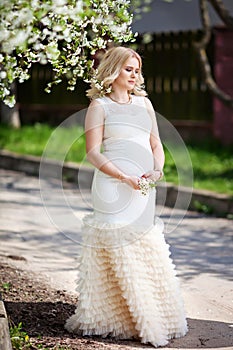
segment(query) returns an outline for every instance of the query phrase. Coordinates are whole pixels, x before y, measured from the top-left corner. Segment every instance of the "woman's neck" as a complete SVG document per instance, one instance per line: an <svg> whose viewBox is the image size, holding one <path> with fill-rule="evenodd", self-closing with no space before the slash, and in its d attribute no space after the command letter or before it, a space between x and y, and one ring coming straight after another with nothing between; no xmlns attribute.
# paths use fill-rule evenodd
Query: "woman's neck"
<svg viewBox="0 0 233 350"><path fill-rule="evenodd" d="M111 92L108 96L115 101L119 103L128 103L130 100L130 95L128 91L127 90L125 91L117 91L113 90L115 91Z"/></svg>

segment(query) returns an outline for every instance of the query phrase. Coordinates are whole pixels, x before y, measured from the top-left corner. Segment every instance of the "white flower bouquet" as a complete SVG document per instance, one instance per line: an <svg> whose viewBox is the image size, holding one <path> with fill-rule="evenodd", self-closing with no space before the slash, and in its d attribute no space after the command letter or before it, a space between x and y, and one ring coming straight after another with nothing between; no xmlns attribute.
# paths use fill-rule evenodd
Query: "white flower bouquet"
<svg viewBox="0 0 233 350"><path fill-rule="evenodd" d="M156 187L157 185L156 183L149 179L144 178L146 177L141 177L139 180L139 185L141 193L141 194L145 196L145 195L149 194L150 189Z"/></svg>

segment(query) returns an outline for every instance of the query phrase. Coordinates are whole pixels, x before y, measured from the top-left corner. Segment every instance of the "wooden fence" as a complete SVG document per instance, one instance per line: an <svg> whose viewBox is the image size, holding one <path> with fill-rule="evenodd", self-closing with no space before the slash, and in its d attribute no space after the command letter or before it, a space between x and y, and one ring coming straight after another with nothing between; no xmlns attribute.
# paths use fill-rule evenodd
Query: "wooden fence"
<svg viewBox="0 0 233 350"><path fill-rule="evenodd" d="M147 44L143 44L139 38L139 51L143 57L145 82L148 93L156 109L168 119L185 120L200 120L204 121L212 119L212 98L201 78L200 69L192 43L200 37L202 31L191 31L189 32L165 33L154 35L152 41ZM208 47L208 54L213 65L213 41Z"/></svg>
<svg viewBox="0 0 233 350"><path fill-rule="evenodd" d="M189 32L170 33L154 34L152 42L145 44L140 37L137 39L138 49L143 59L143 69L146 88L156 110L169 119L174 120L183 120L210 121L212 118L212 99L201 79L200 70L195 53L192 47L192 41L196 39L201 35L201 31ZM27 82L18 85L18 100L23 123L39 121L41 122L46 121L52 124L57 124L76 110L87 106L88 100L85 95L86 85L80 81L77 89L73 92L67 92L65 82L60 85L54 87L51 94L47 94L43 90L51 78L51 69L47 66L35 65L32 70L32 78ZM209 55L213 63L213 43L209 47Z"/></svg>
<svg viewBox="0 0 233 350"><path fill-rule="evenodd" d="M20 113L20 117L22 124L32 124L36 122L45 122L54 125L58 125L69 116L83 108L87 107L89 101L85 94L85 92L88 86L82 80L78 81L77 88L72 92L67 90L67 85L65 81L53 87L51 93L47 94L44 90L49 82L52 80L53 73L51 69L48 65L44 66L37 64L32 66L31 75L31 79L17 86L17 97Z"/></svg>

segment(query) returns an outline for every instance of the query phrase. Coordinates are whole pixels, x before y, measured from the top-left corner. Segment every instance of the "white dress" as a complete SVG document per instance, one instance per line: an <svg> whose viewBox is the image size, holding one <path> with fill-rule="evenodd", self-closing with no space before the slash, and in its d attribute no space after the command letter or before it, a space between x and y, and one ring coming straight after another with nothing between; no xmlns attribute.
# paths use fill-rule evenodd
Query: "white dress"
<svg viewBox="0 0 233 350"><path fill-rule="evenodd" d="M156 347L166 345L169 339L186 335L187 327L182 300L179 287L179 282L175 276L174 266L170 257L169 247L164 240L163 229L163 222L158 218L154 218L155 208L155 189L150 189L149 195L142 195L140 191L136 190L96 169L93 181L92 190L93 213L86 216L83 221L83 243L79 271L78 288L79 297L75 314L68 319L65 327L71 332L81 335L100 335L104 337L109 336L121 339L137 338L143 343L150 343ZM105 115L103 154L125 173L140 176L147 171L153 169L154 165L153 157L150 145L150 133L152 125L151 117L147 111L144 97L132 96L132 103L128 105L121 105L113 102L107 97L96 99L104 107Z"/></svg>

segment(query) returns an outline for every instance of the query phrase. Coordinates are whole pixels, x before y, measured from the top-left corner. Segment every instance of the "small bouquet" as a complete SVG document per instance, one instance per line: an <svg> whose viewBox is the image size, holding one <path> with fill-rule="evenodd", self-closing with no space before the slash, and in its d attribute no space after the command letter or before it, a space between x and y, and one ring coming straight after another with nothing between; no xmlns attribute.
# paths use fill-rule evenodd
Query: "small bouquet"
<svg viewBox="0 0 233 350"><path fill-rule="evenodd" d="M148 194L150 189L156 187L157 185L156 183L149 179L144 178L146 177L141 177L139 180L139 185L142 196L143 194L144 196Z"/></svg>

